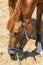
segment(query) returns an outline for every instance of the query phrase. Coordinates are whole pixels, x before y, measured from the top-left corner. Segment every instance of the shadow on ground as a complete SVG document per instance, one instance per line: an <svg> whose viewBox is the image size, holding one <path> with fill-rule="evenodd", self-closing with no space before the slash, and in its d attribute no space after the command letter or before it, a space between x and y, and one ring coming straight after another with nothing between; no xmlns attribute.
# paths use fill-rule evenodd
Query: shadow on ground
<svg viewBox="0 0 43 65"><path fill-rule="evenodd" d="M31 52L25 51L24 51L20 58L20 60L27 59L29 57L34 57L32 58L36 61L35 55L36 56L40 54L35 53L36 49Z"/></svg>

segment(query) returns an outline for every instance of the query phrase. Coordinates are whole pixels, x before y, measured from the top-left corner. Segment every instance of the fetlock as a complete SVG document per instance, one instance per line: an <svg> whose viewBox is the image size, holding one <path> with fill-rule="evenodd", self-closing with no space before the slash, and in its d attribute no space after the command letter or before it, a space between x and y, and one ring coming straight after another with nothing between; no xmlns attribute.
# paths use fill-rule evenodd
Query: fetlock
<svg viewBox="0 0 43 65"><path fill-rule="evenodd" d="M39 41L40 42L42 47L42 41L40 41L36 40L35 44L36 48Z"/></svg>
<svg viewBox="0 0 43 65"><path fill-rule="evenodd" d="M37 35L36 33L37 37L37 39L35 43L35 44L37 48L37 44L38 42L42 43L41 40L41 33L40 35L37 31Z"/></svg>

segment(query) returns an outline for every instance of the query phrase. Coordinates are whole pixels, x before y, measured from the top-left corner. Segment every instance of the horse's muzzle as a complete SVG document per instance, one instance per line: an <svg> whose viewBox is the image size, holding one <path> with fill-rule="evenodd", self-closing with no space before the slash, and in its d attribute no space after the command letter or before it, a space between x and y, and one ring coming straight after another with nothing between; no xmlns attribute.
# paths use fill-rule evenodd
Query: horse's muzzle
<svg viewBox="0 0 43 65"><path fill-rule="evenodd" d="M8 52L10 56L10 57L12 60L16 60L16 52L13 50L8 50Z"/></svg>

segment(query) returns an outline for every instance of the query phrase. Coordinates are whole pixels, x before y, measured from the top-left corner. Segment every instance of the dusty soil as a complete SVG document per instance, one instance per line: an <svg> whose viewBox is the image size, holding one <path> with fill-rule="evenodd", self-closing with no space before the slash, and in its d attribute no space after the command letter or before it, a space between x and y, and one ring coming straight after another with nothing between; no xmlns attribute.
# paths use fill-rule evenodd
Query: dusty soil
<svg viewBox="0 0 43 65"><path fill-rule="evenodd" d="M19 65L18 62L19 61L12 61L8 54L8 50L7 52L9 38L8 36L9 34L7 33L9 33L6 29L6 24L8 20L9 16L8 5L7 1L8 2L7 0L0 0L0 65ZM24 49L24 51L28 51L28 58L27 56L25 60L25 58L21 61L21 65L43 65L43 55L36 55L33 53L32 52L35 48L35 40L30 39L32 40L28 41ZM34 14L36 14L36 12L34 12L33 16L34 17L35 17Z"/></svg>

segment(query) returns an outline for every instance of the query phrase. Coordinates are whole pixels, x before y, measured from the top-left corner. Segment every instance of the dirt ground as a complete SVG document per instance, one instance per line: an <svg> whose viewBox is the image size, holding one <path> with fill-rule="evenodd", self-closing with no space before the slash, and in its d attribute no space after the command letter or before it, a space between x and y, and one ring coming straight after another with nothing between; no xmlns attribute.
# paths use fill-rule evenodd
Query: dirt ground
<svg viewBox="0 0 43 65"><path fill-rule="evenodd" d="M7 4L8 0L0 0L0 65L19 65L18 61L12 61L9 55L8 54L8 50L7 52L8 48L8 46L9 36L8 38L9 33L6 28L6 26L9 16L8 3ZM43 65L43 55L36 55L33 53L32 52L35 48L35 40L31 39L29 40L31 41L28 41L24 49L24 51L28 51L27 54L28 52L28 57L24 58L21 62L21 65ZM34 14L36 14L36 10L33 14L33 18L35 17L36 19L36 16Z"/></svg>

